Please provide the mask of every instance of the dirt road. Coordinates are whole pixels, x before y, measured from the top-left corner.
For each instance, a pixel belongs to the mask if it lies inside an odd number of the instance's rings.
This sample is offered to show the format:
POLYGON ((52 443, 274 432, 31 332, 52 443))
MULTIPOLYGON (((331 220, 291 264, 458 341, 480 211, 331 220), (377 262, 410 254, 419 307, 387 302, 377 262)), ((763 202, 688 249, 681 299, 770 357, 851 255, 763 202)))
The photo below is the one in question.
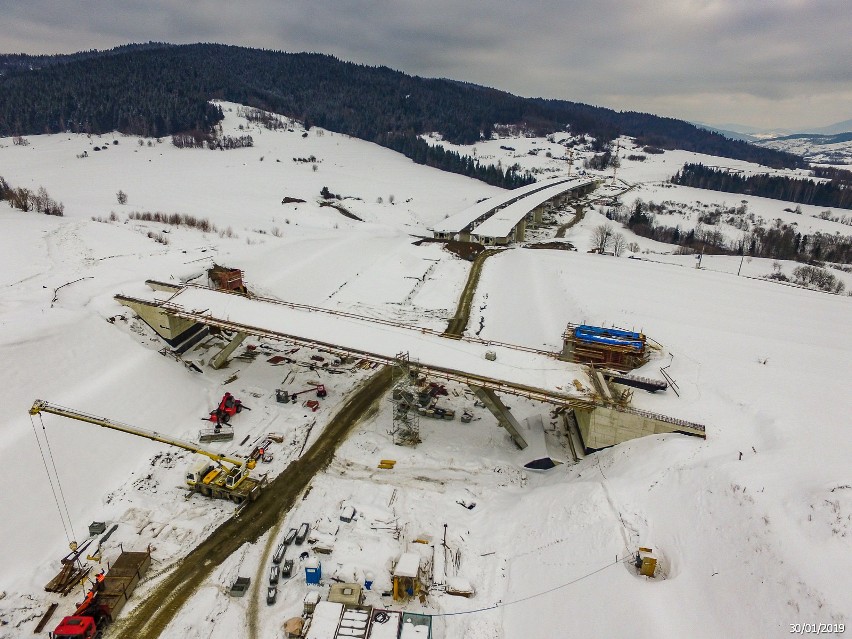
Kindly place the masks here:
POLYGON ((567 230, 583 219, 585 214, 585 203, 579 203, 574 205, 575 212, 575 216, 568 222, 559 226, 555 236, 557 238, 564 238, 567 230))
POLYGON ((474 260, 470 270, 466 284, 460 296, 455 315, 449 322, 444 335, 450 337, 460 337, 464 334, 469 318, 472 301, 473 297, 478 285, 479 280, 484 263, 487 258, 500 252, 499 250, 487 249, 478 255, 474 260))
POLYGON ((167 575, 134 610, 109 629, 107 637, 133 637, 137 639, 156 639, 196 590, 222 562, 247 542, 253 542, 279 523, 314 476, 330 463, 338 446, 360 420, 373 412, 378 401, 391 386, 392 368, 383 367, 354 390, 337 414, 332 418, 319 439, 300 458, 296 460, 263 491, 257 501, 249 506, 238 516, 227 520, 197 547, 175 565, 167 575))

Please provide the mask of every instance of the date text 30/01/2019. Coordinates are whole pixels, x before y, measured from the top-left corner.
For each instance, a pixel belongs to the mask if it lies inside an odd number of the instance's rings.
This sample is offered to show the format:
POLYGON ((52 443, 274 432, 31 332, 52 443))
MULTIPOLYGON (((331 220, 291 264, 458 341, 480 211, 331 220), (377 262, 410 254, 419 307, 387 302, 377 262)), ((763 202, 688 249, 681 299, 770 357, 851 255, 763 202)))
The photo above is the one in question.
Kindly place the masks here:
POLYGON ((841 623, 790 623, 790 634, 839 634, 845 632, 845 624, 841 623))

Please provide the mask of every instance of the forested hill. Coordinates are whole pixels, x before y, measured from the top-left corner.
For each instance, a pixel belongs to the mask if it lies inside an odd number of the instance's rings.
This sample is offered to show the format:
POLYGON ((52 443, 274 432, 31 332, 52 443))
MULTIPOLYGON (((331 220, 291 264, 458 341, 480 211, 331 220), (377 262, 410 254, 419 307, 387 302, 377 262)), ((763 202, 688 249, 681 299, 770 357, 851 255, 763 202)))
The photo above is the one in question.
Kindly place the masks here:
POLYGON ((294 54, 213 44, 175 45, 153 44, 131 45, 104 52, 85 52, 68 56, 0 56, 0 136, 67 131, 102 133, 114 131, 157 137, 195 129, 209 130, 222 116, 207 100, 218 98, 264 109, 299 119, 308 127, 316 125, 395 148, 417 134, 436 131, 452 143, 472 143, 490 135, 494 124, 521 124, 538 134, 563 131, 567 125, 574 134, 591 134, 601 145, 620 134, 636 137, 640 144, 670 149, 679 148, 779 167, 803 166, 801 157, 736 141, 678 120, 631 112, 623 112, 566 101, 522 98, 494 89, 449 80, 414 77, 383 67, 371 67, 344 62, 327 55, 302 53, 294 54))

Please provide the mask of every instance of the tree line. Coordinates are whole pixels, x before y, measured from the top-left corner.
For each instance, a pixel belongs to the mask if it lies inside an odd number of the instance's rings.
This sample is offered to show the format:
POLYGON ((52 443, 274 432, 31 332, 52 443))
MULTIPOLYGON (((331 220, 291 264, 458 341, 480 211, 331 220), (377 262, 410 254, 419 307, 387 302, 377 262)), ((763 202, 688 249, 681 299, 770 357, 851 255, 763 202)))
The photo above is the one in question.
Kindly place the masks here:
MULTIPOLYGON (((708 167, 698 163, 688 163, 670 179, 674 184, 712 190, 752 195, 806 204, 847 209, 852 208, 852 183, 841 175, 827 181, 807 179, 798 179, 779 175, 761 174, 748 176, 723 169, 708 167)), ((822 175, 834 175, 823 170, 822 175)))
POLYGON ((303 121, 306 128, 317 126, 382 144, 434 132, 453 144, 471 144, 491 137, 495 124, 513 124, 539 136, 568 129, 574 135, 587 134, 604 143, 620 135, 634 136, 642 144, 666 149, 679 148, 781 167, 803 166, 804 160, 798 156, 733 140, 682 121, 634 112, 622 112, 568 101, 523 98, 491 88, 449 80, 414 77, 383 67, 371 67, 342 61, 327 55, 303 53, 294 54, 214 44, 176 45, 149 43, 100 52, 86 52, 69 56, 0 56, 0 136, 64 132, 106 133, 114 131, 158 138, 197 129, 208 132, 223 116, 209 101, 216 97, 303 121))
POLYGON ((674 227, 656 223, 655 211, 660 211, 660 205, 636 199, 632 207, 617 207, 606 212, 608 218, 621 223, 636 234, 654 240, 679 246, 686 252, 701 252, 712 254, 744 255, 782 260, 792 260, 806 262, 826 262, 852 264, 852 237, 836 234, 817 232, 809 235, 803 234, 790 225, 781 222, 769 227, 756 225, 737 239, 730 240, 713 224, 697 224, 695 228, 684 231, 678 226, 674 227))
POLYGON ((535 178, 527 171, 521 171, 519 165, 515 164, 505 169, 492 164, 484 165, 469 156, 446 150, 443 146, 430 144, 418 136, 411 134, 388 134, 379 139, 379 143, 408 157, 416 163, 463 175, 480 180, 492 185, 512 189, 536 182, 535 178))
POLYGON ((34 211, 48 215, 57 216, 64 216, 64 204, 52 199, 44 187, 40 187, 35 191, 22 187, 11 187, 0 175, 0 201, 7 201, 10 206, 25 212, 34 211))

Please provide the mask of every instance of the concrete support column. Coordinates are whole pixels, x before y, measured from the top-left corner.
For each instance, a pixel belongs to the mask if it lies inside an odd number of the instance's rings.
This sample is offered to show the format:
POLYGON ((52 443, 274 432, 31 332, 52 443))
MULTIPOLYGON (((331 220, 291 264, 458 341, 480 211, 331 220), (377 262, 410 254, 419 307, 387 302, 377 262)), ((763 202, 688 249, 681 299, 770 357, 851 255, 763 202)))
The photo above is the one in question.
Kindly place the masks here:
POLYGON ((497 419, 500 425, 506 429, 519 449, 524 450, 528 445, 520 432, 520 425, 493 390, 471 385, 468 386, 497 419))
POLYGON ((515 228, 515 241, 520 242, 524 241, 525 237, 526 224, 526 220, 524 217, 518 224, 515 228))
POLYGON ((246 338, 247 334, 243 332, 238 332, 234 337, 211 361, 212 368, 216 369, 220 369, 227 363, 228 359, 233 352, 246 338))

